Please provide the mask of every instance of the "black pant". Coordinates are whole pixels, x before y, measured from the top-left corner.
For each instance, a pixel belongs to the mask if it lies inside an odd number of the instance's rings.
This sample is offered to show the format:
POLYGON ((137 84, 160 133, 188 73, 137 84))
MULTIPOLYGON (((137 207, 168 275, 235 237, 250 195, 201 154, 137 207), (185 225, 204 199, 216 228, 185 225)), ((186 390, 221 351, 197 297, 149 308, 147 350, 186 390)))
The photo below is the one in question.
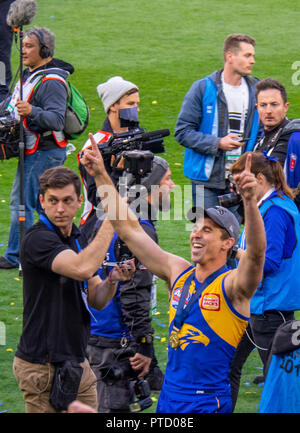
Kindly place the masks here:
POLYGON ((238 346, 231 365, 230 376, 232 400, 233 411, 234 410, 238 396, 241 376, 243 366, 251 352, 256 346, 262 361, 265 376, 268 359, 271 352, 271 348, 274 336, 277 329, 284 321, 293 320, 294 318, 294 312, 288 312, 271 310, 266 312, 262 315, 251 315, 250 322, 238 346))

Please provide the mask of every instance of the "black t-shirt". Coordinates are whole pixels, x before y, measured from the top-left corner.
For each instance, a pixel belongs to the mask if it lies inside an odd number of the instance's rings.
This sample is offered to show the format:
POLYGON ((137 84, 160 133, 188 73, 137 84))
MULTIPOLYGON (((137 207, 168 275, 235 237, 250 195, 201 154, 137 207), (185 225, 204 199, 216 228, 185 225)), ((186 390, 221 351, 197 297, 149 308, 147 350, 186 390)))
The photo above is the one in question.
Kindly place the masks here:
POLYGON ((82 298, 81 290, 83 283, 55 273, 50 269, 54 259, 62 250, 71 249, 78 252, 76 238, 83 249, 87 244, 86 239, 74 224, 70 237, 64 237, 58 228, 53 225, 54 231, 46 226, 43 222, 39 221, 26 232, 22 246, 20 257, 23 275, 23 329, 16 355, 26 361, 35 363, 58 362, 65 360, 75 360, 81 363, 84 359, 89 332, 90 317, 82 298))

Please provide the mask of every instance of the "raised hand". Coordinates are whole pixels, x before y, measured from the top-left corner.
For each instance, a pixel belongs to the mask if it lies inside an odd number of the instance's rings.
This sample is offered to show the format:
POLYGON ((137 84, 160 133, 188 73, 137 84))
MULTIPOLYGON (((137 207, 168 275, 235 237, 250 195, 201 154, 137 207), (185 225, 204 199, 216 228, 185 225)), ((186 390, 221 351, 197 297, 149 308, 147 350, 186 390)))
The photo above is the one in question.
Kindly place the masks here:
POLYGON ((92 146, 92 148, 86 149, 81 157, 80 161, 90 175, 94 177, 105 172, 105 168, 102 156, 97 144, 93 136, 93 134, 89 133, 89 138, 91 142, 92 146))
POLYGON ((252 198, 256 198, 257 180, 254 174, 251 172, 252 154, 248 153, 246 158, 245 169, 240 173, 233 176, 239 193, 240 193, 244 200, 251 200, 252 198))

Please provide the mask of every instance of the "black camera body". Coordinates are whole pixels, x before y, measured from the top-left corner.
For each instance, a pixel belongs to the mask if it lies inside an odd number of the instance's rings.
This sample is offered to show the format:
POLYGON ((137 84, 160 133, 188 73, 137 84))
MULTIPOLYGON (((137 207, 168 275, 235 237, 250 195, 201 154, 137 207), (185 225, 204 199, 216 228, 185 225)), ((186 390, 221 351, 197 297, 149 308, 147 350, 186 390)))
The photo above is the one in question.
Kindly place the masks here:
POLYGON ((138 412, 146 409, 152 405, 151 392, 149 384, 146 380, 137 378, 137 374, 131 367, 129 357, 134 356, 136 352, 130 347, 123 348, 115 353, 116 358, 112 364, 109 364, 100 368, 101 378, 108 386, 115 384, 118 380, 127 379, 133 382, 133 389, 136 399, 129 405, 132 412, 138 412))
POLYGON ((218 200, 221 207, 222 206, 226 208, 229 208, 237 205, 241 203, 242 201, 241 195, 235 192, 232 192, 230 193, 218 196, 218 200))
POLYGON ((168 136, 171 132, 167 129, 145 132, 144 129, 138 128, 125 133, 114 133, 108 141, 99 145, 99 149, 102 155, 106 168, 111 171, 110 165, 112 156, 114 156, 116 161, 119 161, 120 157, 124 156, 125 166, 125 171, 132 174, 137 178, 143 177, 144 176, 151 172, 152 166, 153 154, 158 153, 162 153, 165 151, 163 143, 163 137, 168 136))
POLYGON ((0 117, 0 160, 4 160, 19 156, 20 127, 20 123, 11 117, 7 116, 3 116, 5 117, 0 117))

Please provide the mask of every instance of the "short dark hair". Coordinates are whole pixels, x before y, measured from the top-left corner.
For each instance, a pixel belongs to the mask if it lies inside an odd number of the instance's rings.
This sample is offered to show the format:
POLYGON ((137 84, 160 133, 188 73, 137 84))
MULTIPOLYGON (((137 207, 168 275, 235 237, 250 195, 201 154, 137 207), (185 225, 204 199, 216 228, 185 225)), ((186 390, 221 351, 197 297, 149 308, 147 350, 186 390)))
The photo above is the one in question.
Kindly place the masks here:
POLYGON ((231 51, 235 53, 237 53, 240 49, 240 43, 244 42, 248 44, 251 44, 254 48, 256 44, 255 39, 248 35, 244 34, 231 34, 229 35, 228 35, 224 42, 223 53, 224 59, 227 52, 231 51))
POLYGON ((287 93, 285 87, 277 80, 269 77, 259 82, 256 86, 256 90, 255 95, 257 101, 258 94, 262 91, 268 90, 271 89, 275 89, 280 91, 282 98, 285 104, 287 101, 287 93))
POLYGON ((44 196, 46 192, 49 188, 58 189, 64 188, 66 186, 70 185, 74 185, 75 191, 78 197, 80 196, 81 192, 81 181, 79 176, 75 172, 68 168, 64 166, 53 167, 48 169, 41 175, 39 179, 40 185, 40 193, 44 196))

